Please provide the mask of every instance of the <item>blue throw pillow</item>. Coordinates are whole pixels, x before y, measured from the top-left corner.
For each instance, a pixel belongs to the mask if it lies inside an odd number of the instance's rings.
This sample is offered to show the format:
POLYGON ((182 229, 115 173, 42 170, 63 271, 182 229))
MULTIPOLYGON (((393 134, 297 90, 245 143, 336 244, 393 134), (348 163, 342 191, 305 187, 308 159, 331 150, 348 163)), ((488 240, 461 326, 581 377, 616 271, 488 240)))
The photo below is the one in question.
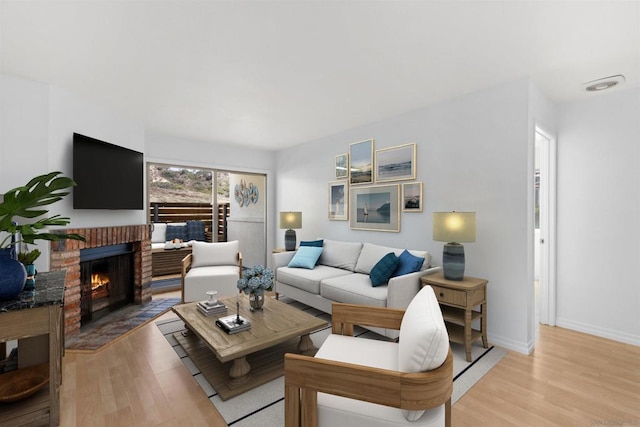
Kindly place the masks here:
POLYGON ((316 263, 322 252, 323 248, 322 247, 302 246, 296 251, 296 253, 290 262, 289 261, 288 267, 299 268, 313 269, 316 263))
POLYGON ((399 258, 392 252, 390 252, 377 262, 375 266, 371 269, 370 274, 370 278, 373 286, 376 287, 383 284, 387 282, 394 272, 398 266, 399 262, 399 258))
POLYGON ((166 237, 166 241, 170 241, 174 239, 186 240, 187 236, 187 232, 186 225, 177 225, 167 224, 166 237))
POLYGON ((399 263, 397 268, 391 277, 395 277, 415 272, 420 271, 425 259, 424 258, 412 255, 408 250, 404 250, 402 254, 399 257, 399 263))
POLYGON ((319 240, 307 241, 302 241, 300 242, 300 246, 322 247, 323 247, 323 239, 317 239, 319 240))
POLYGON ((200 241, 206 241, 205 234, 205 225, 204 221, 195 220, 191 220, 186 222, 186 240, 189 241, 193 240, 200 241))

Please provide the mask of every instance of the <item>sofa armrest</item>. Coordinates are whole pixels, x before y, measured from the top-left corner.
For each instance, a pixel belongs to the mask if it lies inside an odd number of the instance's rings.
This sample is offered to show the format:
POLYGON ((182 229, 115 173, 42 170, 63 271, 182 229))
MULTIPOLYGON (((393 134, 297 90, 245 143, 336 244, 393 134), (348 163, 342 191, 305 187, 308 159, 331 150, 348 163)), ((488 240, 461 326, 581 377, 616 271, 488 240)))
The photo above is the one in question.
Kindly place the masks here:
POLYGON ((285 252, 273 253, 272 256, 273 268, 274 272, 280 267, 287 266, 297 251, 287 251, 285 252))
POLYGON ((391 278, 388 282, 387 307, 403 309, 406 309, 411 301, 420 290, 421 288, 420 278, 427 275, 441 271, 441 267, 433 267, 417 272, 391 278))

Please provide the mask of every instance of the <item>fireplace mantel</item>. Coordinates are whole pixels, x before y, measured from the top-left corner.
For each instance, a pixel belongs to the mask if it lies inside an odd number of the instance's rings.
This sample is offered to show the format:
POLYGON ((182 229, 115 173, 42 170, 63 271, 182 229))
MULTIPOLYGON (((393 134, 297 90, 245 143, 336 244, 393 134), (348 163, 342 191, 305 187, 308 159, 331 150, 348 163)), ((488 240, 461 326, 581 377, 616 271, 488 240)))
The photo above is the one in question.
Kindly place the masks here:
POLYGON ((51 243, 50 271, 66 270, 65 297, 64 305, 65 317, 65 335, 71 336, 79 333, 81 316, 80 305, 80 250, 82 249, 129 243, 133 244, 135 270, 134 275, 134 303, 139 304, 145 304, 151 301, 151 288, 152 270, 150 233, 148 224, 89 228, 77 228, 52 231, 62 233, 75 233, 84 236, 87 241, 64 240, 51 243))

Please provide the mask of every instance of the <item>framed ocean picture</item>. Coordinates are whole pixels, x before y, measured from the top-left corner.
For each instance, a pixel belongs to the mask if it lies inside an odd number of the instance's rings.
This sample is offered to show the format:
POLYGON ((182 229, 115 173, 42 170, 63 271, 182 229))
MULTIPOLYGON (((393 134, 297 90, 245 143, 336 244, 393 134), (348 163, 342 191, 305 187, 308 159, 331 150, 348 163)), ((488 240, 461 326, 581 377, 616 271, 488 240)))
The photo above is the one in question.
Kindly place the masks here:
POLYGON ((397 232, 400 232, 399 188, 399 184, 391 184, 387 185, 381 185, 350 188, 349 193, 349 221, 351 229, 397 232))
POLYGON ((348 220, 348 206, 349 202, 348 197, 348 183, 345 181, 331 181, 328 185, 328 215, 330 220, 348 220))
POLYGON ((353 185, 373 183, 373 152, 374 142, 373 138, 368 140, 362 141, 350 144, 349 159, 350 184, 353 185))
POLYGON ((383 182, 403 180, 410 180, 416 178, 416 143, 407 144, 381 149, 375 151, 375 182, 383 182))
POLYGON ((411 183, 402 183, 402 212, 423 212, 423 182, 413 182, 411 183))
POLYGON ((349 174, 349 153, 343 153, 345 154, 336 155, 335 160, 335 179, 344 179, 348 178, 349 174))

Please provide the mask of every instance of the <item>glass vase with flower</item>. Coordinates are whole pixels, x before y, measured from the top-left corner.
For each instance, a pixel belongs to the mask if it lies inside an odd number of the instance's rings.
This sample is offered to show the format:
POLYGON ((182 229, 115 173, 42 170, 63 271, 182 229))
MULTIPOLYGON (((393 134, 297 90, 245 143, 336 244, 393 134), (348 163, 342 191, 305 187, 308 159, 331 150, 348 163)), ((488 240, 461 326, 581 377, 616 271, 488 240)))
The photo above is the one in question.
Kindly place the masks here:
POLYGON ((257 265, 243 271, 241 277, 237 282, 237 286, 240 291, 249 296, 251 310, 261 310, 264 303, 264 293, 273 289, 273 283, 274 275, 272 270, 261 265, 257 265))

